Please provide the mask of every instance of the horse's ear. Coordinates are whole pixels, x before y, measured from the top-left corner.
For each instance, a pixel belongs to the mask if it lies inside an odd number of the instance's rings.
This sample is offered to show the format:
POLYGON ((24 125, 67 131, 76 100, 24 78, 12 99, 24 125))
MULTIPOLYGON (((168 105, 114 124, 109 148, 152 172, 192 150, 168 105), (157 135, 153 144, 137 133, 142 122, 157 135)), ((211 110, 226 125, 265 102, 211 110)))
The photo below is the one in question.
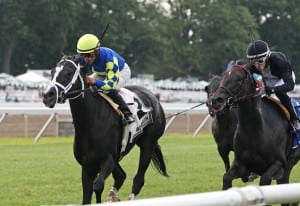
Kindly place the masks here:
POLYGON ((213 73, 209 72, 208 75, 208 80, 211 80, 215 75, 213 73))
POLYGON ((208 85, 207 85, 204 87, 204 90, 207 94, 208 92, 208 85))

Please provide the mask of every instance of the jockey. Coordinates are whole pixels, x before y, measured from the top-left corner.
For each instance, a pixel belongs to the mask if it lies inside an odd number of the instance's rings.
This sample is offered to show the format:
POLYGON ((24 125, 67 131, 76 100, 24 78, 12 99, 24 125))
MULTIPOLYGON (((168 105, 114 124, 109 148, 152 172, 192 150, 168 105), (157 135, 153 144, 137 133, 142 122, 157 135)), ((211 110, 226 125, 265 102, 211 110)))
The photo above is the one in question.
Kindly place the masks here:
POLYGON ((130 80, 131 74, 130 68, 122 57, 112 49, 104 47, 100 47, 100 42, 97 36, 90 34, 85 34, 80 37, 77 43, 77 51, 80 56, 80 63, 82 67, 88 67, 93 73, 92 75, 86 76, 85 80, 87 84, 95 86, 101 90, 109 96, 112 100, 118 104, 121 111, 123 112, 126 123, 131 124, 134 120, 132 114, 127 105, 119 93, 118 90, 126 85, 126 83, 130 80))
POLYGON ((250 44, 247 49, 247 57, 253 64, 251 67, 251 72, 252 74, 256 73, 261 74, 264 81, 265 87, 265 91, 267 95, 272 95, 270 94, 275 93, 283 105, 286 107, 290 114, 290 122, 294 132, 300 129, 300 125, 296 114, 291 102, 291 98, 286 93, 293 90, 295 85, 295 76, 290 63, 284 54, 280 52, 270 51, 269 47, 267 43, 261 40, 256 40, 250 44))

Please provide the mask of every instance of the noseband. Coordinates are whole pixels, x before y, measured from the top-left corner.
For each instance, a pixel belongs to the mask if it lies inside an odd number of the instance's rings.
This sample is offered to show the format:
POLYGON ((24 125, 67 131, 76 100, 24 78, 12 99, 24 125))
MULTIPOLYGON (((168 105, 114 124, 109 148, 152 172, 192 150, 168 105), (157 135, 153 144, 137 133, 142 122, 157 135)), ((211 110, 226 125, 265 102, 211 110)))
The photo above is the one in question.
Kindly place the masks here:
POLYGON ((61 66, 60 66, 62 70, 64 66, 64 63, 68 61, 68 62, 72 63, 72 64, 76 70, 75 71, 73 76, 70 82, 65 86, 60 83, 56 81, 56 78, 52 78, 54 79, 50 82, 50 86, 54 87, 56 91, 57 94, 56 103, 64 103, 66 99, 75 99, 81 96, 84 98, 84 94, 85 88, 84 81, 80 73, 80 66, 78 63, 77 65, 72 61, 68 59, 64 59, 60 62, 61 66), (69 92, 79 77, 80 80, 82 89, 78 91, 70 92, 69 92), (78 92, 80 93, 76 96, 71 98, 72 97, 68 97, 69 95, 74 93, 78 93, 78 92), (59 94, 59 87, 62 90, 59 94))

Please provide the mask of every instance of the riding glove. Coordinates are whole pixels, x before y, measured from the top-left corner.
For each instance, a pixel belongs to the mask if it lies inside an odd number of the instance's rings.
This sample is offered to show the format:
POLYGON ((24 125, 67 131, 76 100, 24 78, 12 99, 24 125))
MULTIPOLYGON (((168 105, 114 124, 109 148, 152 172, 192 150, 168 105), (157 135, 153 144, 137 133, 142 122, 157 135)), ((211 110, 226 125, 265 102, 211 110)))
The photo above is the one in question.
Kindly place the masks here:
POLYGON ((265 89, 266 94, 269 96, 274 93, 275 93, 275 91, 273 87, 270 87, 266 86, 265 89))

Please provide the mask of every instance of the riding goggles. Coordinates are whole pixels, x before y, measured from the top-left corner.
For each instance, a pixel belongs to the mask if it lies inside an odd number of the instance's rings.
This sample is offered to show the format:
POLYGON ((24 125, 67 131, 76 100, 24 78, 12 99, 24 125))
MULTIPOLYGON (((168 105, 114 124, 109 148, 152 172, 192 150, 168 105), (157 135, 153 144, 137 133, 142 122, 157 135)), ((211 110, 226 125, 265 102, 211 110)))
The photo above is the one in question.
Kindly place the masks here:
POLYGON ((94 52, 90 53, 83 53, 81 54, 83 57, 90 58, 94 56, 94 52))
POLYGON ((266 57, 262 57, 258 59, 254 59, 253 62, 255 64, 261 64, 265 63, 267 57, 265 56, 266 57))

